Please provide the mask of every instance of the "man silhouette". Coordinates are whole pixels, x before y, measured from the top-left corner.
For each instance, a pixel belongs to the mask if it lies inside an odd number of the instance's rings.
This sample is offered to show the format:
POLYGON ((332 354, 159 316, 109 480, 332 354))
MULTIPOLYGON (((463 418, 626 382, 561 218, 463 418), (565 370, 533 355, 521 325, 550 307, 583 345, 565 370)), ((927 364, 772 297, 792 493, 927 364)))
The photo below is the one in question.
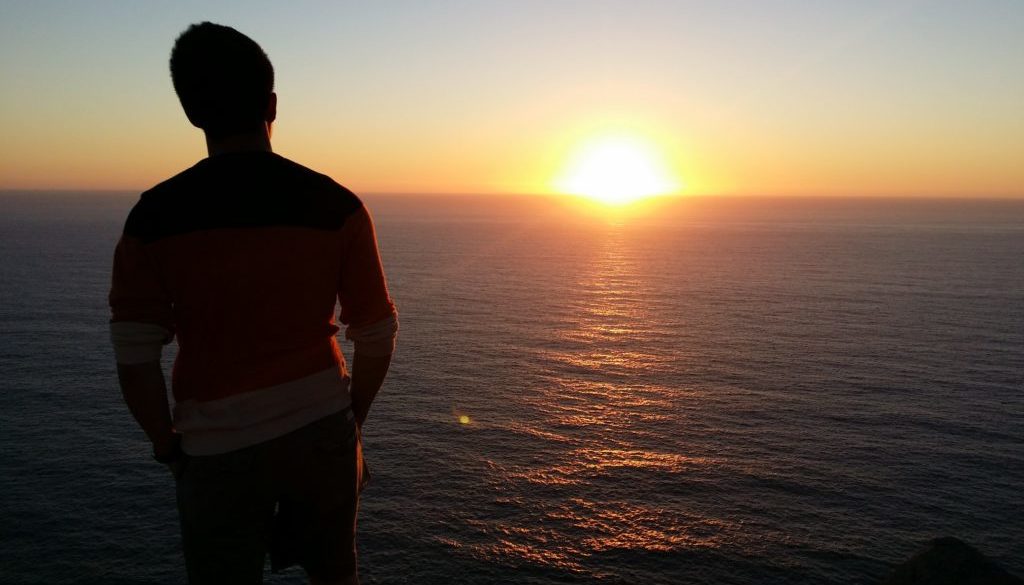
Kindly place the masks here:
POLYGON ((382 272, 372 220, 362 202, 344 186, 271 152, 270 135, 276 112, 272 64, 258 44, 230 27, 205 22, 188 28, 176 41, 170 61, 173 84, 189 122, 204 131, 209 157, 144 193, 129 214, 115 253, 110 297, 111 331, 121 388, 128 407, 153 444, 154 458, 174 471, 187 572, 191 584, 261 583, 267 552, 275 571, 298 563, 314 583, 358 583, 354 532, 359 494, 365 479, 359 436, 363 422, 388 370, 397 330, 397 316, 382 272), (176 336, 179 348, 172 374, 173 416, 159 360, 162 346, 176 336), (350 376, 336 339, 335 304, 355 352, 350 376))

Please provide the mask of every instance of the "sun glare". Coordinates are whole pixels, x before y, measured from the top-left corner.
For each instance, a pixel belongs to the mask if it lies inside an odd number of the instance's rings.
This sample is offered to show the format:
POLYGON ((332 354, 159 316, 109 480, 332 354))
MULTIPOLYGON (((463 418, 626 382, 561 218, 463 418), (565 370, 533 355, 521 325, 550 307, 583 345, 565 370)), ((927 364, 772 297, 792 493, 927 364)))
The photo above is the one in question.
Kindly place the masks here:
POLYGON ((610 205, 623 205, 648 197, 673 193, 680 187, 679 182, 666 169, 657 150, 645 141, 631 137, 614 136, 594 139, 584 144, 572 157, 563 174, 555 183, 556 189, 563 193, 580 196, 610 205))

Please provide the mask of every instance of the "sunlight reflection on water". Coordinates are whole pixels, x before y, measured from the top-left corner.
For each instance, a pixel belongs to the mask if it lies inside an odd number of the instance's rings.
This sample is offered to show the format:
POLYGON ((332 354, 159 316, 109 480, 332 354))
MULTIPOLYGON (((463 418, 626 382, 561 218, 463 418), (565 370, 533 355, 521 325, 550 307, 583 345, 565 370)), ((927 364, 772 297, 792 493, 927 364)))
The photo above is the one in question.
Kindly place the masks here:
MULTIPOLYGON (((501 213, 504 223, 446 224, 431 229, 409 223, 427 237, 392 239, 404 243, 406 290, 417 290, 403 315, 421 316, 422 343, 438 345, 437 357, 417 363, 409 379, 416 380, 439 365, 437 374, 401 399, 415 401, 436 391, 474 416, 468 426, 447 418, 438 466, 427 460, 421 473, 439 478, 439 522, 426 526, 448 557, 507 576, 490 582, 622 582, 847 583, 879 580, 887 563, 954 519, 960 532, 984 543, 989 525, 1000 524, 1000 534, 1016 533, 1015 524, 975 505, 958 519, 933 512, 965 494, 985 493, 1011 519, 1010 498, 978 480, 1000 465, 961 460, 956 488, 934 482, 934 470, 947 469, 950 456, 933 448, 956 423, 957 412, 1008 388, 1020 365, 1005 323, 1020 323, 1005 308, 1020 274, 1013 234, 988 234, 984 228, 950 248, 959 231, 925 233, 894 222, 890 210, 880 206, 866 229, 836 210, 797 206, 805 215, 779 224, 774 205, 742 204, 749 216, 714 218, 675 217, 661 223, 538 221, 501 213), (962 333, 977 335, 984 326, 995 352, 983 357, 974 341, 935 346, 962 333), (967 355, 998 370, 976 377, 955 366, 967 355), (459 469, 458 493, 441 489, 452 465, 459 469), (454 496, 471 501, 452 511, 448 504, 454 496), (926 426, 938 411, 943 424, 926 426), (955 320, 959 333, 939 325, 955 320)), ((1006 461, 1006 446, 989 451, 992 461, 1006 461)), ((1013 419, 994 414, 1002 428, 1013 419)), ((986 541, 996 551, 1007 541, 986 541)))
POLYGON ((646 276, 638 270, 622 225, 611 225, 572 289, 578 293, 559 328, 551 332, 552 346, 534 351, 535 367, 544 373, 547 384, 522 398, 537 413, 529 422, 517 421, 507 425, 508 429, 546 444, 543 459, 520 464, 488 462, 493 484, 500 487, 501 498, 537 508, 535 513, 496 522, 468 522, 489 537, 479 544, 466 546, 483 557, 547 565, 570 571, 583 571, 582 559, 611 550, 670 552, 682 547, 716 547, 737 525, 681 508, 671 501, 651 502, 619 485, 624 474, 654 474, 669 482, 676 476, 718 464, 714 458, 701 453, 687 453, 676 443, 653 448, 649 444, 664 437, 651 426, 672 421, 677 400, 692 393, 653 382, 638 381, 637 373, 670 373, 678 364, 678 356, 668 352, 659 353, 650 343, 664 325, 650 324, 646 276), (529 493, 538 487, 556 490, 543 501, 530 501, 529 493))

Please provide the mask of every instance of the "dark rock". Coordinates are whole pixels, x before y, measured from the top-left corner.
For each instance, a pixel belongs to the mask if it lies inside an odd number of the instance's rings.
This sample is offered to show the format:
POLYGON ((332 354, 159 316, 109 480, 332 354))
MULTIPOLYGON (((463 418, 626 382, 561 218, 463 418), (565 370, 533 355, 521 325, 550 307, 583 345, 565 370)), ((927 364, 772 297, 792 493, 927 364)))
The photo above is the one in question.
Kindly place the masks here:
POLYGON ((931 541, 926 548, 895 568, 893 572, 881 585, 1024 585, 1024 581, 1012 575, 974 548, 956 538, 946 537, 931 541))

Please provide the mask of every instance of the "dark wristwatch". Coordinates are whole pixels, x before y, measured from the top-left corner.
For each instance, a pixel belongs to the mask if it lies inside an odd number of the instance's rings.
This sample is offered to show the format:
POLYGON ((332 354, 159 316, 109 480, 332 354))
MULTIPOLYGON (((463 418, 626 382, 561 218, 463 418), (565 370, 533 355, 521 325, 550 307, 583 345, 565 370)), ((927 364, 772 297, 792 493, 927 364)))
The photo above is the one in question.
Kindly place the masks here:
POLYGON ((154 449, 153 459, 162 464, 169 465, 179 460, 183 454, 180 435, 174 435, 174 440, 172 448, 165 456, 159 456, 154 449))

